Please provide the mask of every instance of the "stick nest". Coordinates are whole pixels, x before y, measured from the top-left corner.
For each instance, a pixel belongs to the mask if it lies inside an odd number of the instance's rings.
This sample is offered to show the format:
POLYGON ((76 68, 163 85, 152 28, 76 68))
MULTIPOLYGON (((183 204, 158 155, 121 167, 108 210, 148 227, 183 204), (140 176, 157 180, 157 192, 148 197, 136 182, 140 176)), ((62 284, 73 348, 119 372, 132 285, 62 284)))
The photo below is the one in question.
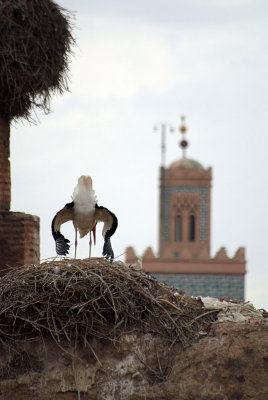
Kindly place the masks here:
POLYGON ((130 267, 109 262, 102 258, 84 260, 67 260, 48 262, 37 265, 25 266, 10 270, 0 281, 0 339, 5 342, 31 339, 41 335, 45 336, 49 335, 58 342, 64 341, 83 340, 85 344, 93 337, 116 341, 123 331, 135 331, 159 335, 172 343, 180 342, 185 346, 202 332, 206 331, 216 318, 218 310, 209 310, 203 306, 200 300, 179 294, 177 290, 153 279, 143 271, 137 271, 130 267))
POLYGON ((68 60, 71 53, 71 47, 74 42, 71 32, 71 14, 50 0, 0 0, 0 112, 2 116, 9 120, 22 117, 29 120, 31 111, 35 106, 48 113, 50 97, 56 92, 61 93, 68 88, 67 81, 68 60))

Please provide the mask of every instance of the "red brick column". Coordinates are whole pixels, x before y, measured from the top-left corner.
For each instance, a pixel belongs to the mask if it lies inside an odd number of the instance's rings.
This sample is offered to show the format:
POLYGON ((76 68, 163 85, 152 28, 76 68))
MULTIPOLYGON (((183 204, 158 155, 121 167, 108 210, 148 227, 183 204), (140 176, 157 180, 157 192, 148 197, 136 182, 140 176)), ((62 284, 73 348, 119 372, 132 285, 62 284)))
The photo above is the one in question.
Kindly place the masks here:
POLYGON ((0 211, 4 210, 7 211, 10 209, 11 193, 10 170, 10 163, 9 159, 10 155, 9 144, 10 131, 9 122, 0 116, 0 211))
POLYGON ((40 258, 39 241, 39 217, 19 212, 6 212, 0 211, 0 275, 3 275, 5 269, 9 266, 13 267, 23 265, 35 263, 39 263, 40 258))
POLYGON ((8 265, 12 267, 34 263, 39 263, 40 260, 39 217, 19 212, 10 212, 11 193, 10 164, 9 158, 10 156, 9 143, 10 131, 9 122, 4 119, 0 116, 0 275, 3 275, 8 265))

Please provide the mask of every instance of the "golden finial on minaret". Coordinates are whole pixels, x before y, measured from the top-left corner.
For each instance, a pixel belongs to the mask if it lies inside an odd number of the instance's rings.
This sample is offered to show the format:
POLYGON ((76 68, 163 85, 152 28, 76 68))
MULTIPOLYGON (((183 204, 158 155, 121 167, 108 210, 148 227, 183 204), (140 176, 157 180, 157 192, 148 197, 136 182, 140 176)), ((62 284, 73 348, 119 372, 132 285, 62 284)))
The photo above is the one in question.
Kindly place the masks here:
POLYGON ((185 117, 183 116, 181 116, 181 124, 179 128, 179 132, 180 131, 182 135, 182 139, 179 143, 179 145, 182 149, 183 153, 183 158, 186 158, 186 149, 188 146, 188 142, 185 138, 185 135, 187 131, 187 128, 185 124, 184 125, 185 117))

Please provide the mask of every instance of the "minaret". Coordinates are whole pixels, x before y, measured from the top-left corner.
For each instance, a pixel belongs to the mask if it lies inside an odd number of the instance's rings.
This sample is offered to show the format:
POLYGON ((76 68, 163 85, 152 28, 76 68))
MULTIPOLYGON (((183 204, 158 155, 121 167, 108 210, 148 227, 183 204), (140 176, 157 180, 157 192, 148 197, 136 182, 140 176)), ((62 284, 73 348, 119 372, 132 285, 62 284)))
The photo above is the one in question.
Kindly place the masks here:
POLYGON ((182 150, 182 158, 172 163, 169 167, 162 170, 160 181, 160 217, 159 240, 159 257, 179 259, 183 258, 192 259, 197 258, 201 252, 209 258, 210 248, 210 199, 211 177, 211 168, 206 169, 198 162, 186 157, 186 151, 188 144, 186 137, 187 128, 185 124, 185 117, 181 117, 181 123, 179 130, 182 136, 179 145, 182 150))
MULTIPOLYGON (((174 161, 167 167, 163 164, 164 158, 162 156, 162 164, 160 168, 160 179, 159 192, 160 196, 159 215, 159 248, 158 255, 155 255, 152 248, 148 247, 141 256, 143 268, 152 274, 158 279, 172 286, 184 290, 186 294, 193 296, 209 296, 243 300, 245 295, 244 291, 246 267, 245 252, 244 247, 239 247, 233 257, 229 257, 225 248, 221 247, 212 258, 210 254, 210 226, 211 204, 211 188, 212 172, 210 167, 206 169, 197 161, 189 158, 186 154, 188 147, 188 141, 186 137, 187 128, 185 124, 185 118, 181 116, 181 123, 179 129, 182 137, 178 144, 182 151, 182 157, 174 161)), ((126 262, 132 264, 136 262, 138 258, 132 246, 126 249, 126 262)))

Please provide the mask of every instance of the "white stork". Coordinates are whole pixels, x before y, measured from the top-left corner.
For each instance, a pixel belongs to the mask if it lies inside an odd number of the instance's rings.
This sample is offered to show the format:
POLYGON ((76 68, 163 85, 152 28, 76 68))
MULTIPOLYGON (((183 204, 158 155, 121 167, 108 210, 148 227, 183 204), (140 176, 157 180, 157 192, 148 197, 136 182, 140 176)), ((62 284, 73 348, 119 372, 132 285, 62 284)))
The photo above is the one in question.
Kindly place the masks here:
POLYGON ((89 258, 91 255, 91 232, 93 232, 94 242, 95 244, 95 235, 96 225, 99 221, 104 223, 102 234, 104 238, 103 255, 113 260, 114 256, 113 250, 111 245, 110 238, 116 230, 118 224, 116 216, 106 208, 98 205, 96 199, 95 193, 92 187, 92 180, 90 176, 83 176, 78 179, 78 182, 74 190, 71 203, 67 203, 64 208, 59 211, 52 220, 52 234, 56 244, 56 253, 59 255, 67 255, 70 248, 70 241, 63 236, 60 230, 62 224, 68 221, 72 221, 75 229, 75 254, 74 258, 76 258, 77 242, 77 232, 78 230, 81 238, 90 233, 89 250, 89 258))

